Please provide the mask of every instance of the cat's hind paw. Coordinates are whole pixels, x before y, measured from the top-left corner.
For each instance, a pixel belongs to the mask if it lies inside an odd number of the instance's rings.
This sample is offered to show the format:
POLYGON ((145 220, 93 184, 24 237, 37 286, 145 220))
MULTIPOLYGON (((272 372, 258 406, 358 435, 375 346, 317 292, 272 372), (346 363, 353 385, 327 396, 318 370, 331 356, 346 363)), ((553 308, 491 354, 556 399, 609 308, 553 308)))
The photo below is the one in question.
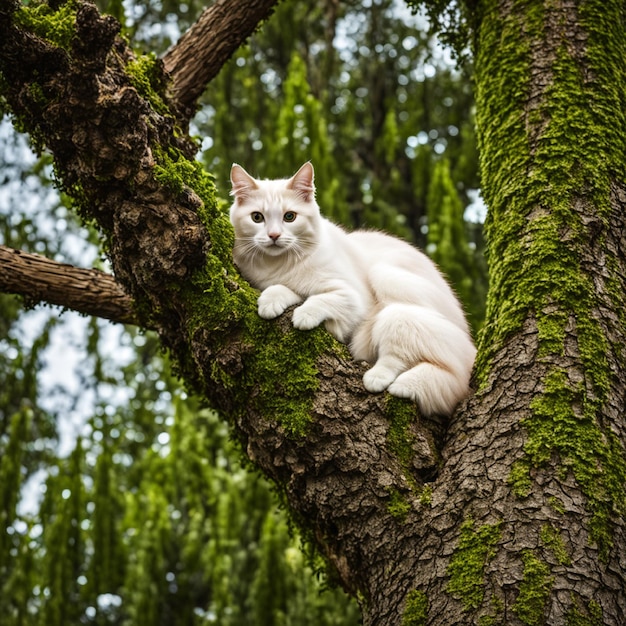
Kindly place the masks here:
POLYGON ((437 414, 442 415, 450 415, 459 401, 468 395, 469 388, 467 379, 456 375, 452 372, 429 363, 421 363, 400 375, 387 389, 390 394, 398 397, 411 399, 418 404, 423 415, 437 414))
POLYGON ((281 315, 289 307, 300 302, 302 298, 284 285, 272 285, 264 290, 260 295, 257 302, 259 316, 265 319, 273 319, 281 315))
POLYGON ((398 379, 389 385, 388 390, 391 395, 401 398, 410 399, 414 401, 418 401, 419 397, 416 391, 410 384, 406 384, 403 380, 398 380, 398 379))

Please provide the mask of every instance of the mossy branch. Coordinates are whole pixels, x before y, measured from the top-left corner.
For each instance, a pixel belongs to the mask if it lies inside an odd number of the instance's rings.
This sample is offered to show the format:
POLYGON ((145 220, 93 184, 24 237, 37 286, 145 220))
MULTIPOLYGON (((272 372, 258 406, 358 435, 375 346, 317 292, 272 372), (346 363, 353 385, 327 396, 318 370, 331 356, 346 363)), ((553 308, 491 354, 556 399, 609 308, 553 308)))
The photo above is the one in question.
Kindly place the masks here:
POLYGON ((150 56, 137 58, 118 35, 116 22, 99 15, 92 3, 76 2, 73 16, 74 34, 57 42, 54 29, 38 24, 36 35, 9 13, 0 14, 0 68, 5 76, 4 95, 15 117, 52 152, 60 185, 77 200, 82 214, 100 226, 116 277, 133 299, 140 324, 154 326, 188 385, 228 419, 250 458, 275 481, 308 536, 313 538, 346 589, 371 603, 372 624, 378 611, 392 624, 400 618, 405 590, 413 585, 415 544, 426 525, 422 521, 429 510, 419 500, 419 487, 436 472, 437 456, 433 427, 418 420, 414 407, 400 403, 402 418, 391 432, 396 410, 382 397, 366 393, 360 380, 364 369, 323 329, 305 332, 294 330, 287 315, 271 323, 257 317, 256 294, 241 278, 232 263, 233 232, 225 209, 218 201, 212 177, 194 160, 195 145, 179 126, 176 103, 169 99, 160 62, 150 56), (388 559, 402 554, 392 587, 385 580, 388 559), (389 510, 390 493, 403 507, 402 521, 389 510), (27 62, 14 61, 28 50, 27 62), (411 434, 407 441, 399 441, 402 432, 411 434), (416 416, 409 429, 407 415, 416 416))

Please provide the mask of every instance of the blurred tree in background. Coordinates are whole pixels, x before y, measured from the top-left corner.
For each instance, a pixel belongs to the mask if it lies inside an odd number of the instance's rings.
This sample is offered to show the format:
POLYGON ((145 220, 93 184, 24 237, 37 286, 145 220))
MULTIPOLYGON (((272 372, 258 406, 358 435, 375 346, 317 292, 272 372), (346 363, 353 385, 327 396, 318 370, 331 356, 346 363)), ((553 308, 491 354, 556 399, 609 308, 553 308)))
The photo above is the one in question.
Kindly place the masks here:
MULTIPOLYGON (((0 294, 0 613, 3 625, 129 624, 312 625, 349 625, 359 623, 357 606, 314 574, 316 557, 303 554, 276 497, 265 480, 241 465, 241 455, 216 416, 187 395, 172 375, 153 335, 132 328, 114 329, 103 321, 41 308, 22 315, 30 303, 0 294)), ((231 60, 207 90, 193 124, 207 169, 215 173, 222 196, 227 200, 229 167, 234 160, 261 177, 287 177, 309 158, 314 163, 320 206, 329 217, 350 227, 382 228, 422 245, 444 270, 464 301, 475 330, 481 325, 486 287, 481 226, 463 219, 478 186, 470 85, 429 37, 425 20, 390 0, 363 2, 326 0, 281 2, 275 14, 231 60)), ((2 126, 0 218, 1 243, 84 266, 106 263, 87 225, 79 224, 67 208, 68 199, 51 189, 52 169, 47 156, 35 160, 7 124, 2 126)), ((97 4, 123 22, 127 35, 137 48, 164 51, 196 18, 204 2, 112 1, 97 4)))

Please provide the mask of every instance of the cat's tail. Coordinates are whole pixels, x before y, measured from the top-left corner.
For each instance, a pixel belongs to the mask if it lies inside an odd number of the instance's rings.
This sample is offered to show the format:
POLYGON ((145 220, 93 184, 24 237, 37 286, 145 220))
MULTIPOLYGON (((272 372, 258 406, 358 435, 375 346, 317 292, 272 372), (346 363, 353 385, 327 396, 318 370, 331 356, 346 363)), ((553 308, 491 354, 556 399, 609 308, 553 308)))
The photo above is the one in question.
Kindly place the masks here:
POLYGON ((469 335, 457 325, 432 309, 413 305, 395 303, 385 307, 377 314, 371 329, 371 341, 377 355, 377 362, 364 376, 364 385, 370 392, 379 392, 386 389, 393 395, 411 399, 416 402, 424 415, 437 414, 451 414, 459 401, 468 395, 470 377, 476 351, 469 335))

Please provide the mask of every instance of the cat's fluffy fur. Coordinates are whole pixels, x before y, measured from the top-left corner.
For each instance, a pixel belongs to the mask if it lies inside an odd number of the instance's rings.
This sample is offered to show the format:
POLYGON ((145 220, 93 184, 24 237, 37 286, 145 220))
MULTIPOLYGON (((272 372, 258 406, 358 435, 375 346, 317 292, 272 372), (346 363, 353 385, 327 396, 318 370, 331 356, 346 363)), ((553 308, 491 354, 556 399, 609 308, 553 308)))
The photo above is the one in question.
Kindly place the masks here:
POLYGON ((364 387, 371 392, 387 391, 396 396, 410 398, 417 402, 423 414, 450 414, 461 399, 467 395, 475 351, 461 306, 451 289, 432 261, 414 247, 394 237, 376 231, 357 231, 348 233, 322 216, 315 199, 313 166, 306 162, 292 178, 285 180, 256 180, 236 163, 231 170, 232 194, 235 198, 230 214, 235 233, 234 260, 245 278, 261 292, 258 302, 259 316, 269 319, 277 317, 292 305, 300 304, 293 312, 293 325, 299 329, 311 329, 322 323, 337 339, 348 344, 355 359, 374 364, 363 376, 364 387))

